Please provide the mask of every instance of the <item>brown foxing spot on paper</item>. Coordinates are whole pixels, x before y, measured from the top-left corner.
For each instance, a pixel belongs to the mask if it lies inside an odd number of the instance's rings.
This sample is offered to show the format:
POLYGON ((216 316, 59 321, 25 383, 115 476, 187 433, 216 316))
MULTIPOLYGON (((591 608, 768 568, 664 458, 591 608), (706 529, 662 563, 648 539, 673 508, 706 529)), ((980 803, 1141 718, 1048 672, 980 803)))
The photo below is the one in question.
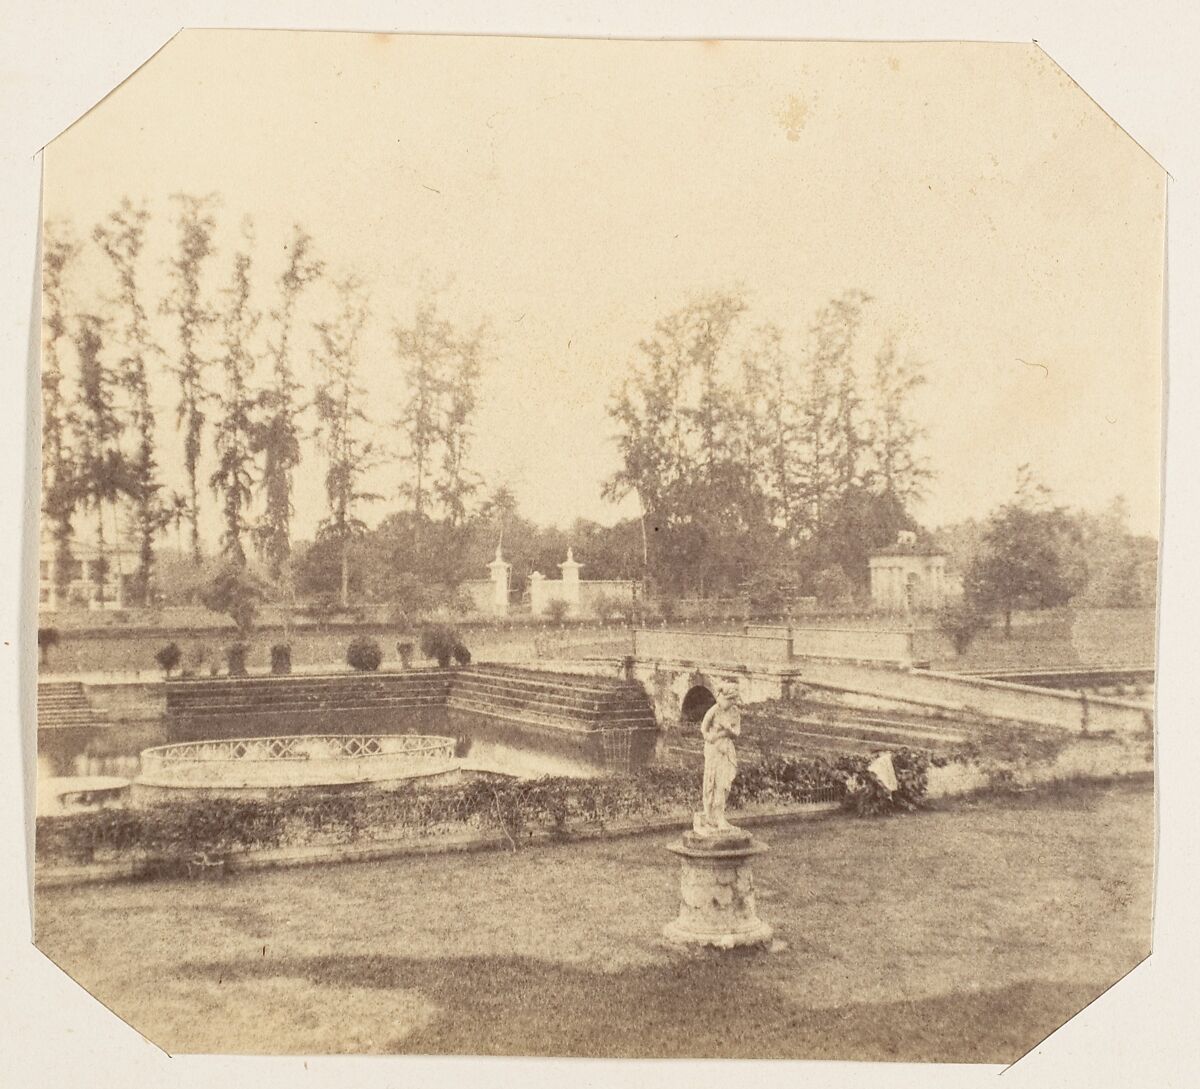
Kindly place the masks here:
POLYGON ((788 139, 794 142, 799 140, 800 133, 807 121, 809 113, 809 106, 806 100, 798 95, 791 95, 780 110, 778 116, 780 122, 784 129, 788 139))

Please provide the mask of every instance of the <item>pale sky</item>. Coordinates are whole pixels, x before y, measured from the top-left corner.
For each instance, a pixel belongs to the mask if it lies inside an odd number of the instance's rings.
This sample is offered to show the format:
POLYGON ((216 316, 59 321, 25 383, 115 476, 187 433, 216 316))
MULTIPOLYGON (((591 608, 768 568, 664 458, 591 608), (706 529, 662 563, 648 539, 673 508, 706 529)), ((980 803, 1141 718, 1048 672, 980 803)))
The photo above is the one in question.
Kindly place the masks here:
MULTIPOLYGON (((375 318, 362 368, 373 417, 386 426, 399 410, 389 326, 409 319, 422 284, 448 284, 446 308, 462 321, 490 317, 496 350, 483 375, 474 463, 489 485, 509 482, 531 518, 563 524, 580 515, 605 522, 634 512, 602 501, 599 486, 618 465, 605 406, 637 343, 660 317, 698 292, 738 286, 748 295, 752 321, 776 320, 798 345, 815 311, 831 296, 859 287, 874 297, 862 348, 866 360, 887 328, 928 365, 929 384, 918 406, 936 479, 918 516, 929 526, 983 514, 1011 493, 1017 465, 1027 461, 1066 504, 1097 508, 1123 492, 1137 530, 1158 532, 1164 173, 1034 45, 621 42, 240 31, 185 31, 46 150, 44 212, 84 233, 125 195, 146 200, 154 215, 145 269, 148 292, 161 295, 171 192, 222 194, 212 286, 224 285, 241 216, 255 218, 258 306, 269 308, 291 223, 304 224, 333 274, 354 270, 371 284, 375 318)), ((322 512, 321 469, 311 460, 298 476, 297 535, 309 534, 322 512)), ((171 383, 156 386, 169 487, 182 487, 171 383)), ((104 264, 89 260, 71 285, 82 302, 102 289, 104 264)), ((327 316, 330 299, 326 289, 306 295, 305 322, 327 316)), ((397 469, 384 465, 371 484, 393 493, 397 469)), ((155 324, 171 352, 170 326, 155 324)))

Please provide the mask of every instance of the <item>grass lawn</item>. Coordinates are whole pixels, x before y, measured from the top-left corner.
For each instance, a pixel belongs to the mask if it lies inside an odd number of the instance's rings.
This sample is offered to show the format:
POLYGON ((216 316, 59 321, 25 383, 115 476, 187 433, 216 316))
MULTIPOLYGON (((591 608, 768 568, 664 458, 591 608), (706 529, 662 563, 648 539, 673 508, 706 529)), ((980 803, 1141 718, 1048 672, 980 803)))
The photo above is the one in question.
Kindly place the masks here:
POLYGON ((739 1057, 979 1062, 1014 1061, 1149 953, 1153 840, 1153 787, 1145 781, 958 802, 916 815, 875 821, 841 817, 768 829, 771 851, 755 864, 760 912, 787 946, 766 954, 679 951, 660 941, 660 929, 676 913, 677 869, 664 847, 672 837, 652 836, 469 856, 447 856, 243 875, 220 882, 166 882, 42 890, 36 896, 38 946, 104 1003, 170 1052, 445 1053, 606 1056, 739 1057))

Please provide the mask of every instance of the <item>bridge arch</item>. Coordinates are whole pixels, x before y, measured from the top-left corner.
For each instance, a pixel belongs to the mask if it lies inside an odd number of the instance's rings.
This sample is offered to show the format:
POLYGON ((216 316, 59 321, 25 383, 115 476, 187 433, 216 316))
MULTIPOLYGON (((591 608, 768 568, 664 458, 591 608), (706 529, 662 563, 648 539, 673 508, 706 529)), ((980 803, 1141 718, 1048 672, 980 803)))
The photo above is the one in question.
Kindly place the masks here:
POLYGON ((700 723, 709 709, 716 703, 716 698, 710 687, 705 684, 695 684, 685 693, 681 707, 681 722, 696 724, 700 723))

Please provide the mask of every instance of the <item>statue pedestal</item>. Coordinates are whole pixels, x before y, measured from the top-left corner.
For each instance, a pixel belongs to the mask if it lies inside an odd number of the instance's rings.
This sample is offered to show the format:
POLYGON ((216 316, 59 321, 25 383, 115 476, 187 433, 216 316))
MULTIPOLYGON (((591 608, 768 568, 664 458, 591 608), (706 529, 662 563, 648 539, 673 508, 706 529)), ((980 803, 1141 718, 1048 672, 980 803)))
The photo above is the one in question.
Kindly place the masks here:
POLYGON ((740 829, 732 828, 725 830, 684 831, 681 843, 666 848, 681 858, 679 916, 664 927, 664 936, 672 942, 711 946, 724 949, 752 945, 767 945, 772 937, 772 927, 757 918, 750 858, 768 851, 767 846, 740 829))

